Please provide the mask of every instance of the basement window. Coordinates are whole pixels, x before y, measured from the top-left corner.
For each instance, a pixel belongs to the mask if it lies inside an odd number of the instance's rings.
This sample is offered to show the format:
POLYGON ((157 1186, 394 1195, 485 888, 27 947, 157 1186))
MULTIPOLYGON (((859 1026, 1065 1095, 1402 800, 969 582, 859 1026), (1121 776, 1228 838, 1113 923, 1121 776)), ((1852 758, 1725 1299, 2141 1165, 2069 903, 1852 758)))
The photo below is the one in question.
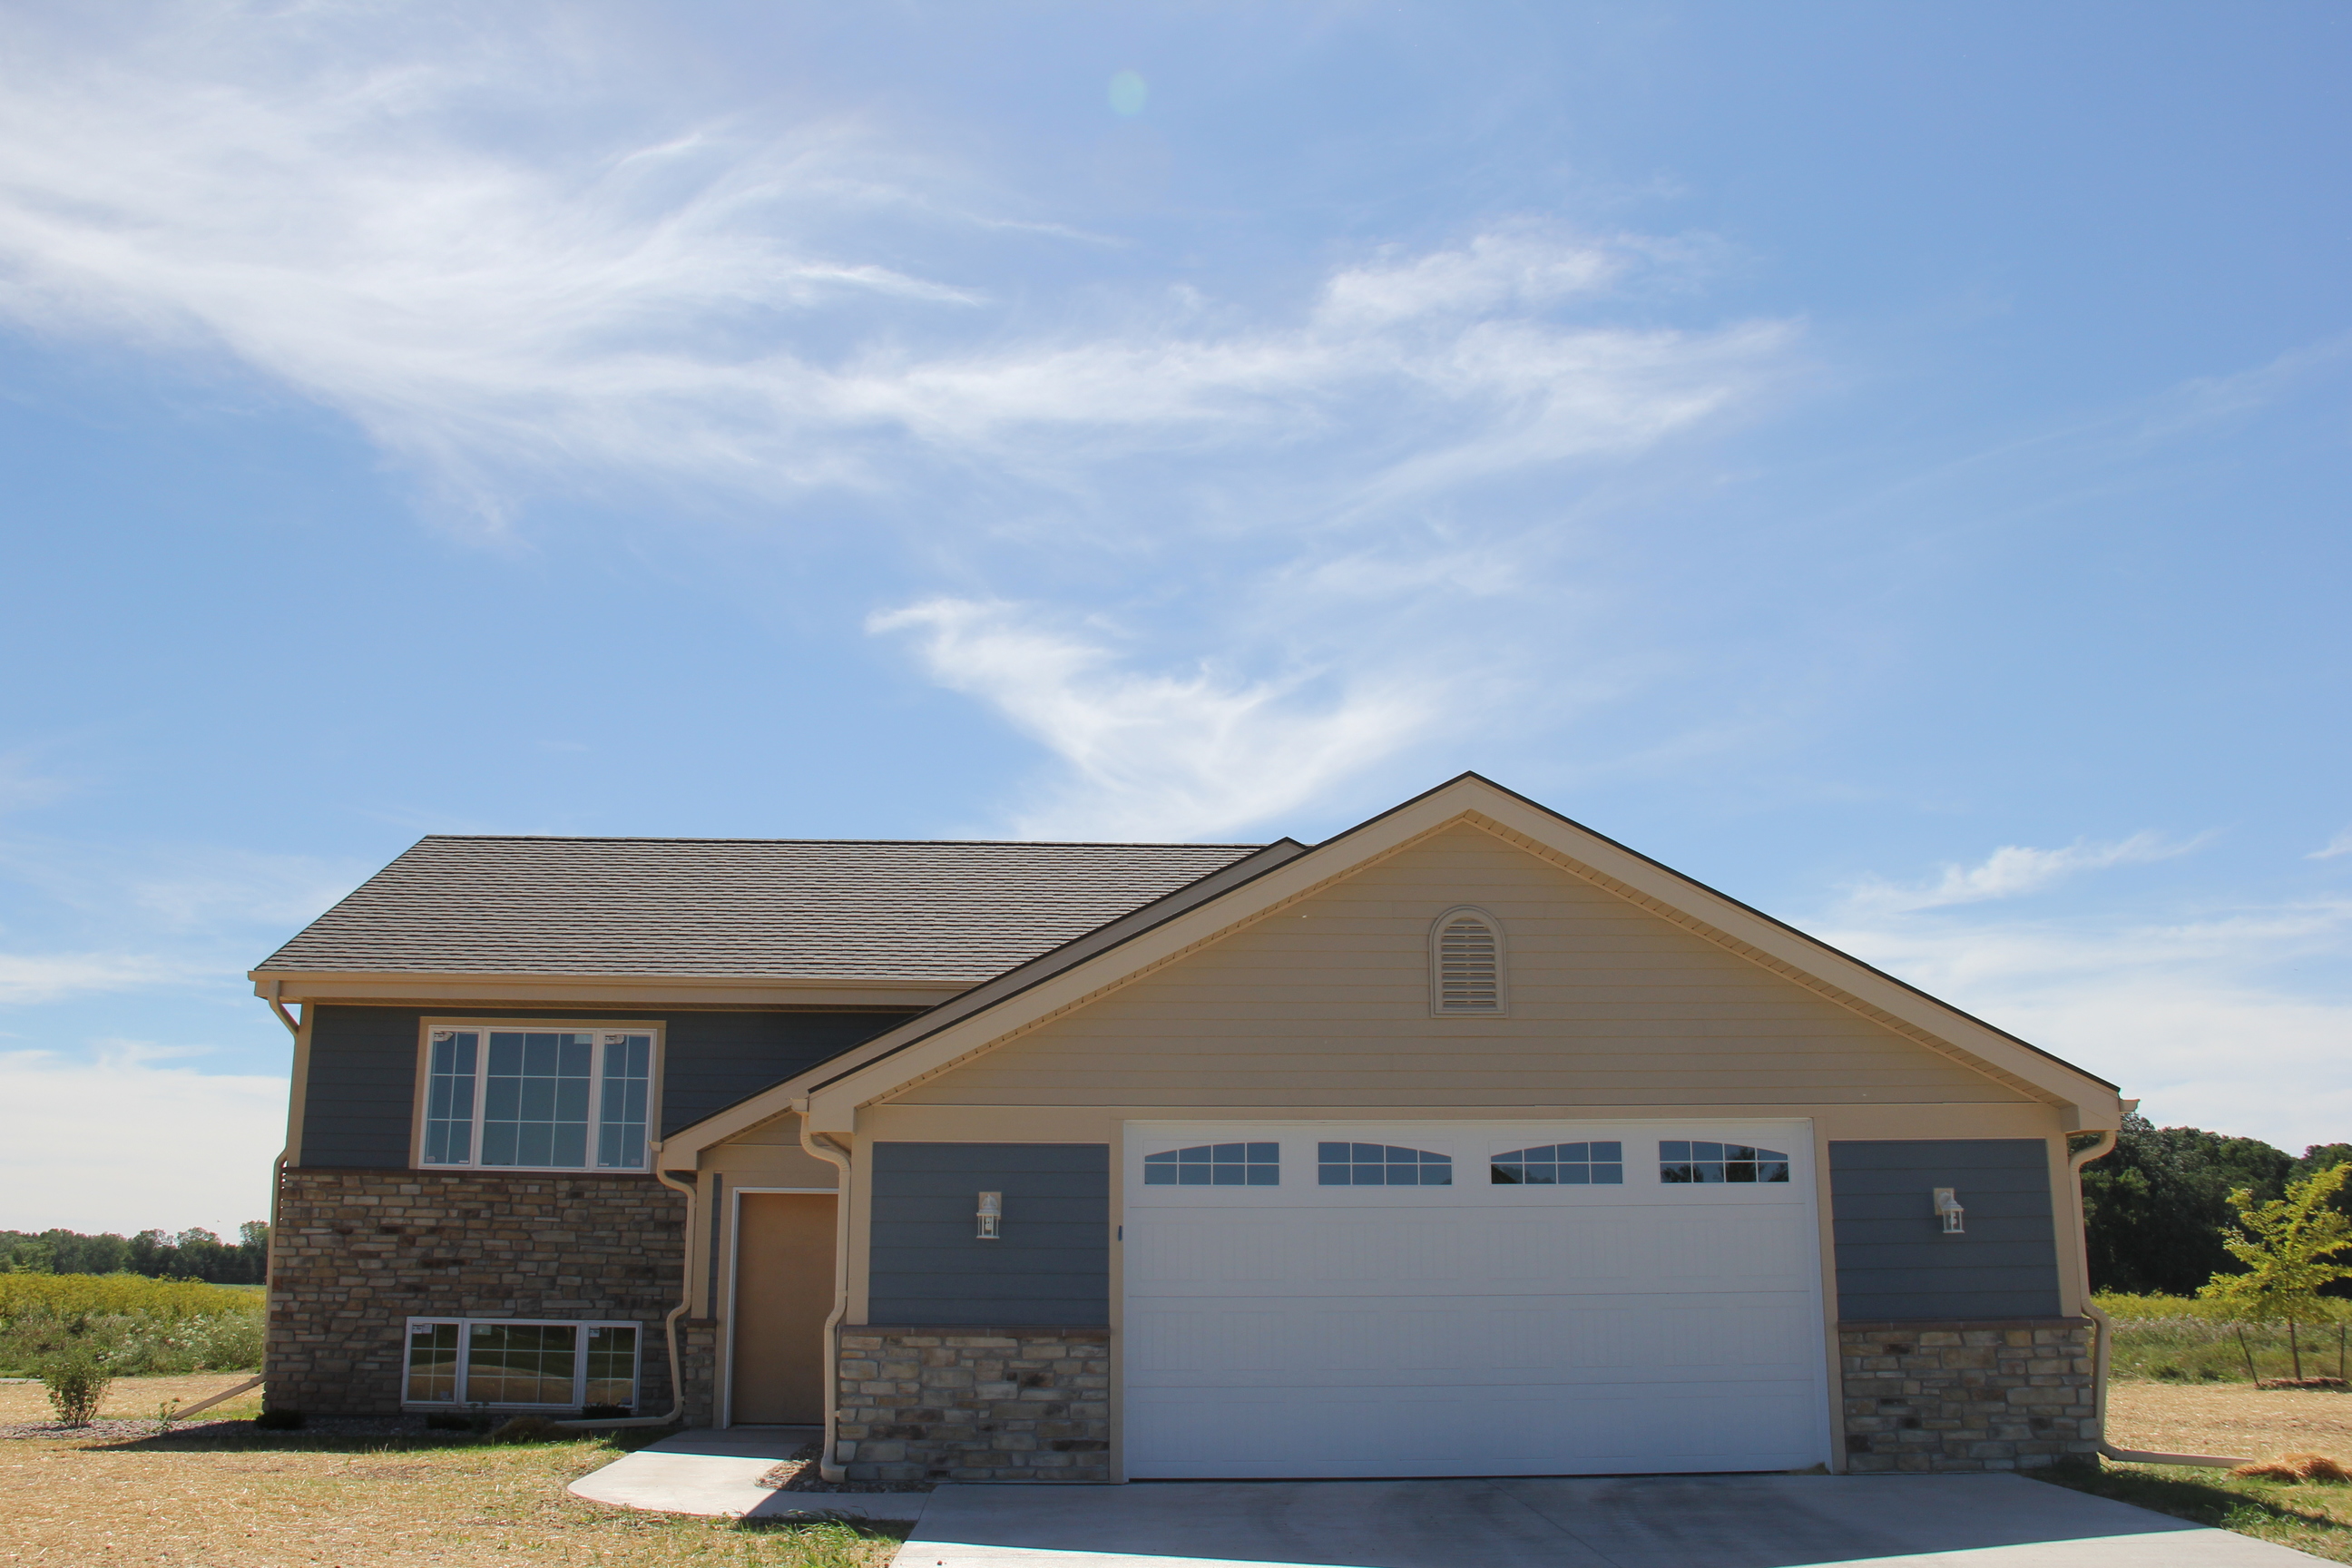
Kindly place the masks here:
POLYGON ((635 1171, 646 1170, 658 1040, 652 1029, 456 1026, 428 1027, 425 1038, 419 1164, 431 1167, 635 1171))
POLYGON ((1430 933, 1431 1005, 1433 1014, 1439 1016, 1500 1016, 1506 1011, 1505 951, 1500 923, 1484 910, 1459 907, 1438 917, 1430 933))
POLYGON ((576 1409, 587 1407, 629 1408, 636 1403, 639 1325, 624 1323, 500 1320, 409 1319, 403 1401, 406 1404, 576 1409))

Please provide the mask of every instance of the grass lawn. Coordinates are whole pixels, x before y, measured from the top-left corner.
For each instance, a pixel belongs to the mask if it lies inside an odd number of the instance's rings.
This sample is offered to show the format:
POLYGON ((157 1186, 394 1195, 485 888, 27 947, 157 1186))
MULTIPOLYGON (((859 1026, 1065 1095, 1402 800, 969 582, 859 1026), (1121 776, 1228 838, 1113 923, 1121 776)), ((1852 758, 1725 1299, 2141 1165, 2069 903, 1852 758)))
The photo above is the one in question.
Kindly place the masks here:
POLYGON ((2284 1482, 2244 1479, 2216 1470, 2106 1463, 2102 1466, 2081 1465, 2027 1472, 2034 1478, 2201 1523, 2245 1534, 2332 1562, 2352 1563, 2352 1485, 2342 1483, 2284 1482))
MULTIPOLYGON (((2318 1452, 2352 1462, 2352 1395, 2336 1392, 2257 1390, 2247 1384, 2200 1385, 2118 1380, 2109 1389, 2109 1440, 2122 1447, 2273 1458, 2289 1452, 2318 1452)), ((2329 1561, 2352 1564, 2352 1484, 2248 1479, 2213 1469, 2105 1463, 2028 1473, 2035 1478, 2271 1542, 2329 1561)))
MULTIPOLYGON (((213 1568, 882 1568, 898 1547, 898 1531, 837 1524, 754 1524, 653 1514, 589 1503, 564 1490, 569 1481, 617 1458, 624 1445, 609 1437, 508 1447, 473 1439, 337 1438, 298 1432, 222 1440, 164 1436, 125 1444, 46 1438, 0 1441, 0 1564, 75 1568, 89 1564, 184 1564, 213 1568)), ((161 1390, 132 1386, 117 1399, 122 1415, 152 1414, 161 1390)))

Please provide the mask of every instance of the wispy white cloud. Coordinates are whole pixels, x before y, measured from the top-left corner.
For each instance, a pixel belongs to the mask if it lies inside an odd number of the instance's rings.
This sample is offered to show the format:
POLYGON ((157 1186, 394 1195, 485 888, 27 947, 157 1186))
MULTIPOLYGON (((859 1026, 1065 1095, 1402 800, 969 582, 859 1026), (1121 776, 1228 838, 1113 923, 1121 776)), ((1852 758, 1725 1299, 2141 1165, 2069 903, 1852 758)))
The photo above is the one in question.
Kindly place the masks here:
POLYGON ((2328 859, 2352 853, 2352 828, 2347 828, 2336 834, 2327 844, 2305 856, 2308 859, 2328 859))
POLYGON ((247 940, 256 928, 293 927, 314 918, 356 886, 374 868, 360 861, 206 846, 94 845, 67 841, 25 839, 0 844, 0 873, 86 915, 175 935, 196 931, 247 940))
POLYGON ((530 53, 521 34, 469 21, 465 49, 399 31, 369 7, 311 7, 295 29, 342 28, 339 66, 272 42, 281 23, 232 5, 155 8, 158 25, 96 56, 21 43, 0 66, 0 311, 51 330, 107 330, 216 348, 349 416, 425 470, 495 511, 509 485, 593 471, 781 491, 813 485, 885 487, 919 456, 1062 483, 1121 453, 1276 449, 1321 439, 1348 449, 1345 471, 1461 472, 1642 445, 1719 408, 1789 337, 1771 323, 1698 332, 1557 323, 1544 312, 1655 259, 1638 240, 1596 240, 1518 223, 1416 255, 1391 250, 1337 269, 1288 318, 1205 325, 1139 295, 1123 317, 1002 330, 985 288, 960 279, 960 236, 1004 220, 937 200, 963 172, 839 117, 755 131, 749 121, 682 121, 653 135, 489 140, 470 131, 479 93, 494 81, 511 116, 556 118, 558 94, 503 73, 530 53), (926 230, 922 243, 885 247, 860 224, 880 210, 926 230), (1386 405, 1374 463, 1350 434, 1367 398, 1386 405), (970 348, 942 311, 989 321, 986 348, 970 348))
POLYGON ((198 966, 184 960, 135 953, 0 953, 0 1005, 52 1002, 77 995, 153 986, 185 981, 200 973, 198 966))
POLYGON ((2197 841, 2175 842, 2151 832, 2142 832, 2111 843, 2083 842, 2055 849, 2004 845, 1974 866, 1947 865, 1933 882, 1906 885, 1871 879, 1855 884, 1848 893, 1856 907, 1885 912, 1919 910, 2014 897, 2039 891, 2079 872, 2170 858, 2196 848, 2197 841))
MULTIPOLYGON (((1017 195, 936 136, 916 147, 877 119, 810 105, 715 105, 672 97, 548 9, 472 14, 332 3, 271 8, 228 0, 163 0, 69 37, 30 28, 0 58, 0 318, 45 332, 109 334, 241 366, 351 419, 468 516, 495 525, 539 493, 645 485, 764 503, 827 488, 904 528, 968 608, 924 622, 928 647, 957 645, 964 663, 925 667, 1043 741, 1064 769, 1027 823, 1076 821, 1072 791, 1121 801, 1084 820, 1220 833, 1431 733, 1428 714, 1472 707, 1466 685, 1509 634, 1461 608, 1465 584, 1525 577, 1534 519, 1438 526, 1433 512, 1477 515, 1475 487, 1548 465, 1622 460, 1757 405, 1793 375, 1800 327, 1773 320, 1668 326, 1615 303, 1693 269, 1691 246, 1506 215, 1418 246, 1369 245, 1247 304, 1125 267, 1042 309, 995 246, 1076 270, 1112 251, 1045 195, 1017 195), (1133 665, 1068 632, 1068 604, 1142 620, 1065 562, 1073 542, 1137 559, 1197 542, 1220 550, 1223 605, 1133 665), (1391 657, 1396 624, 1426 605, 1412 669, 1391 657), (1222 787, 1210 773, 1228 765, 1302 781, 1222 787), (1387 574, 1380 617, 1363 614, 1371 576, 1387 574), (1001 595, 1039 609, 971 611, 1001 595)), ((222 899, 198 876, 151 885, 145 908, 184 921, 222 899)))
POLYGON ((940 598, 873 617, 873 631, 914 633, 935 679, 988 702, 1068 765, 1066 784, 1019 816, 1015 830, 1027 837, 1202 838, 1224 835, 1307 801, 1342 777, 1423 735, 1436 717, 1436 691, 1402 683, 1332 680, 1329 671, 1300 670, 1282 679, 1243 679, 1204 664, 1176 673, 1137 672, 1099 643, 1047 624, 1034 610, 1010 605, 940 598))
POLYGON ((2352 1045, 2352 1002, 2312 991, 2289 978, 2313 963, 2340 963, 2352 951, 2352 899, 2184 907, 2167 916, 2095 906, 2029 915, 1998 907, 2000 900, 2049 889, 2079 873, 2173 858, 2197 846, 2143 833, 2112 842, 2083 842, 2056 851, 2006 846, 1972 866, 1948 866, 1935 880, 1905 886, 1875 879, 1847 889, 1835 910, 1807 927, 1834 944, 2117 1084, 2159 1122, 2188 1123, 2266 1139, 2288 1148, 2342 1138, 2352 1119, 2352 1087, 2341 1087, 2340 1063, 2352 1045), (2279 1082, 2297 1083, 2294 1095, 2278 1094, 2279 1082))
POLYGON ((43 1051, 0 1051, 0 1228, 130 1232, 155 1226, 174 1231, 197 1226, 232 1236, 237 1224, 268 1215, 270 1161, 285 1140, 287 1080, 283 1076, 205 1074, 184 1064, 203 1051, 116 1038, 100 1041, 86 1058, 43 1051), (91 1159, 93 1142, 103 1142, 106 1157, 91 1159))

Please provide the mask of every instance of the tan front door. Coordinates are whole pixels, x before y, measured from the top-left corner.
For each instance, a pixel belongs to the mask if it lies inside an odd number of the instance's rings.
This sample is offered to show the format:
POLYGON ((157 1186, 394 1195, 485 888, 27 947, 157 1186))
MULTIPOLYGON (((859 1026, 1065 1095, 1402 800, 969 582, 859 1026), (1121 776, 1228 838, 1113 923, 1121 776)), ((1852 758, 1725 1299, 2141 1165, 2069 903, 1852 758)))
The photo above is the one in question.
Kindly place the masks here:
POLYGON ((835 1279, 835 1199, 831 1194, 746 1193, 740 1199, 734 1294, 731 1422, 740 1425, 814 1425, 822 1422, 824 1400, 824 1323, 833 1306, 835 1279))

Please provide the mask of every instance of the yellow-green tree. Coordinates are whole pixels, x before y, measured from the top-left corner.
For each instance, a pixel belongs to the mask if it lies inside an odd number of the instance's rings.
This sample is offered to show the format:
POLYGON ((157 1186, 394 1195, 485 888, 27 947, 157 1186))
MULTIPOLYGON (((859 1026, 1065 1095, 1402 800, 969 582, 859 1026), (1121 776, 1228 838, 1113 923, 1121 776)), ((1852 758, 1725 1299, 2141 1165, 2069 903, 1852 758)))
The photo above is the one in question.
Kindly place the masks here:
POLYGON ((2331 1202, 2352 1175, 2352 1163, 2345 1163, 2287 1185, 2283 1199, 2257 1204, 2250 1189, 2239 1188, 2229 1198, 2239 1222, 2224 1230, 2223 1244, 2247 1268, 2244 1273, 2215 1275, 2199 1292, 2200 1297, 2258 1324, 2283 1321, 2287 1324, 2295 1378, 2303 1377, 2295 1324, 2335 1318, 2336 1305, 2319 1293, 2325 1286, 2352 1275, 2340 1255, 2352 1248, 2352 1217, 2336 1210, 2331 1202))

